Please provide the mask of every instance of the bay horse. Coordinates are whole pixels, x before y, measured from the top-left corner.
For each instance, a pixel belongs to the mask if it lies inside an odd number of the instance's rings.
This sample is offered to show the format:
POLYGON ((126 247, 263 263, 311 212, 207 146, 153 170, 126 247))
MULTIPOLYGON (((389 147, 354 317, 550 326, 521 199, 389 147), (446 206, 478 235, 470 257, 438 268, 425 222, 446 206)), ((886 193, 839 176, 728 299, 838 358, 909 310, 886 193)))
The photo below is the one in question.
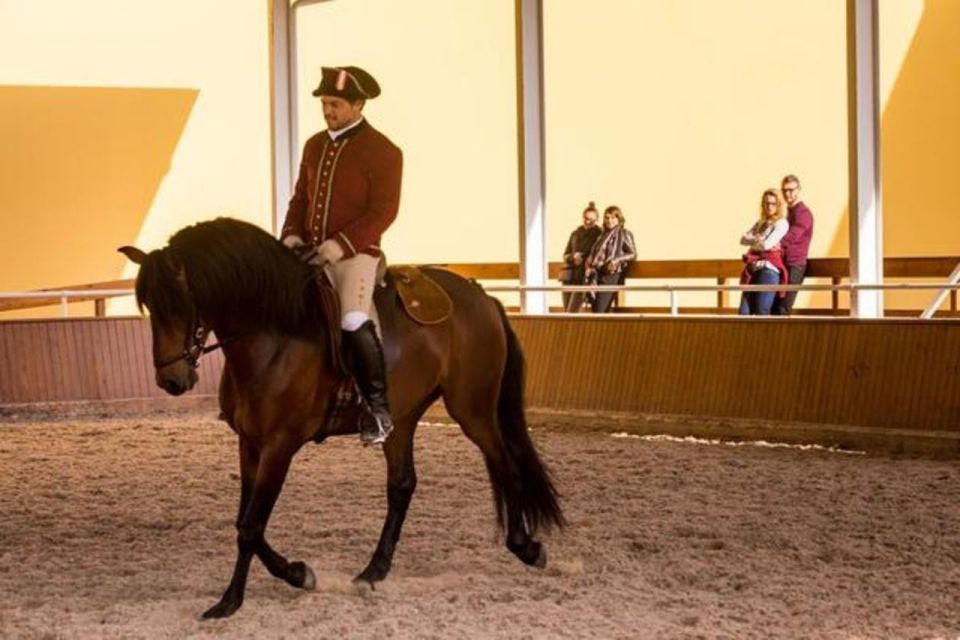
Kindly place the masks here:
MULTIPOLYGON (((316 588, 315 574, 306 563, 289 561, 270 547, 264 533, 294 455, 305 443, 356 431, 356 421, 328 421, 338 386, 338 370, 333 366, 336 330, 324 321, 314 267, 307 266, 270 234, 251 224, 225 217, 187 227, 174 234, 165 248, 147 253, 130 246, 119 250, 140 266, 135 287, 138 306, 149 311, 156 384, 172 395, 179 395, 196 385, 196 362, 211 330, 221 342, 225 363, 218 388, 222 417, 238 436, 241 479, 237 529, 237 555, 232 577, 221 599, 203 614, 206 619, 230 616, 242 605, 249 566, 255 554, 271 574, 302 590, 316 588)), ((354 581, 373 585, 387 576, 417 479, 413 456, 413 437, 420 417, 440 397, 450 415, 483 454, 491 484, 497 522, 508 549, 527 565, 542 567, 546 561, 546 549, 533 535, 566 524, 555 487, 527 431, 524 409, 524 356, 500 302, 484 293, 478 284, 441 269, 425 269, 453 301, 453 312, 446 320, 432 325, 417 324, 401 309, 393 286, 377 287, 376 300, 389 370, 388 389, 395 429, 383 446, 387 467, 387 515, 373 556, 354 581)))

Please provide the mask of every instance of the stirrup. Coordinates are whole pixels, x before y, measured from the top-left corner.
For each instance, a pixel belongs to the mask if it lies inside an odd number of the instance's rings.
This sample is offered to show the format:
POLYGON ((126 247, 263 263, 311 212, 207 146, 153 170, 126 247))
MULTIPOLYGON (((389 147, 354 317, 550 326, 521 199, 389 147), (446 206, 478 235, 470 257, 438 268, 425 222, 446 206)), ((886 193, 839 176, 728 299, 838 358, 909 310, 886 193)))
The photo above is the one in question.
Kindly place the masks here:
POLYGON ((383 444, 394 428, 392 422, 388 417, 386 421, 372 411, 368 409, 360 420, 360 431, 361 441, 364 446, 383 444))

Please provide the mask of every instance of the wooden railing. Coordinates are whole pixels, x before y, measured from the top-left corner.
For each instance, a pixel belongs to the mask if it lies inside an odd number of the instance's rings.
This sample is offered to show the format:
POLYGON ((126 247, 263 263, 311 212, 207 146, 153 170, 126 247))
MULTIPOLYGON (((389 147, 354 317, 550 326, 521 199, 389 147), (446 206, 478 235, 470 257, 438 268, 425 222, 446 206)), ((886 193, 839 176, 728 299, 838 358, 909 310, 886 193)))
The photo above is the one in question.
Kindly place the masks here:
MULTIPOLYGON (((743 266, 742 260, 730 259, 726 260, 688 260, 638 261, 632 264, 626 277, 642 279, 714 279, 719 286, 738 283, 743 266)), ((940 256, 936 257, 890 257, 884 259, 884 277, 888 279, 947 279, 960 262, 960 256, 940 256)), ((829 280, 831 285, 839 285, 850 278, 850 263, 848 258, 816 258, 808 260, 807 281, 820 279, 829 280)), ((684 307, 683 311, 687 313, 736 313, 736 307, 730 305, 726 291, 718 291, 716 306, 707 308, 684 307)), ((846 315, 848 311, 840 307, 840 292, 832 291, 830 309, 795 308, 793 313, 816 315, 846 315)), ((956 314, 958 308, 956 291, 950 291, 950 315, 956 314)), ((663 308, 620 307, 625 312, 663 311, 663 308)), ((556 278, 563 265, 559 263, 552 263, 550 273, 552 278, 556 278)), ((902 315, 896 310, 887 310, 888 315, 902 315)))
MULTIPOLYGON (((695 260, 645 260, 632 263, 627 274, 628 279, 647 279, 670 280, 699 279, 714 280, 718 285, 737 284, 743 265, 742 261, 735 259, 695 260)), ((884 277, 900 279, 947 279, 960 261, 960 256, 943 256, 939 257, 887 257, 884 262, 884 277)), ((79 291, 126 290, 132 292, 134 280, 126 279, 38 290, 52 292, 49 297, 12 298, 0 299, 0 312, 61 304, 62 298, 53 292, 64 290, 79 291)), ((520 269, 518 263, 439 263, 434 265, 447 269, 468 278, 487 281, 519 280, 520 269)), ((807 279, 828 279, 831 284, 838 285, 850 278, 850 264, 847 258, 819 258, 809 260, 807 279)), ((733 313, 737 310, 730 306, 727 291, 717 291, 715 307, 684 307, 684 313, 733 313)), ((95 316, 105 316, 107 298, 130 294, 105 295, 93 292, 90 296, 72 295, 69 302, 93 301, 95 316)), ((827 309, 794 309, 797 314, 846 315, 846 310, 840 307, 839 292, 833 291, 831 297, 831 306, 827 309)), ((632 307, 620 306, 619 310, 629 312, 663 312, 667 307, 632 307)), ((549 265, 549 278, 555 282, 564 264, 552 261, 549 265)), ((957 291, 950 291, 950 316, 957 313, 957 291)))
MULTIPOLYGON (((33 293, 51 292, 50 297, 16 297, 0 299, 0 312, 57 305, 63 303, 63 297, 54 292, 67 290, 74 291, 128 290, 133 293, 134 280, 129 279, 100 282, 41 289, 33 293)), ((89 296, 81 295, 72 295, 69 299, 70 303, 90 301, 94 301, 94 313, 97 317, 106 315, 106 299, 130 294, 121 294, 105 295, 101 293, 93 293, 89 296)))

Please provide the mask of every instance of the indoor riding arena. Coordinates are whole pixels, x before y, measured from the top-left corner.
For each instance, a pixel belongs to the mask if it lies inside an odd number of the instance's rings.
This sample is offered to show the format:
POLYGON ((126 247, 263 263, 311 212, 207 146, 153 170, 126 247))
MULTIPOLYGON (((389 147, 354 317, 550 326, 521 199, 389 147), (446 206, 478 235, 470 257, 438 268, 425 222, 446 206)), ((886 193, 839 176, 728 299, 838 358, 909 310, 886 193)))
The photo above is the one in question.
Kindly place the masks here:
MULTIPOLYGON (((954 637, 959 624, 955 595, 960 584, 960 536, 955 525, 960 478, 956 464, 956 382, 947 383, 957 331, 947 320, 925 326, 890 320, 865 328, 849 320, 799 320, 753 327, 733 319, 513 319, 529 358, 528 404, 531 433, 555 479, 568 526, 543 537, 549 552, 544 569, 525 567, 506 550, 498 533, 482 456, 438 407, 418 427, 416 447, 419 481, 391 575, 373 591, 351 585, 374 547, 386 506, 383 457, 351 436, 307 445, 294 462, 268 531, 277 550, 311 564, 318 578, 315 592, 293 589, 254 564, 243 609, 225 621, 201 621, 198 615, 216 600, 231 568, 238 486, 236 438, 218 418, 212 393, 218 357, 202 361, 196 397, 167 401, 41 403, 6 407, 2 433, 2 632, 3 637, 230 638, 330 637, 954 637), (729 367, 710 355, 693 371, 667 365, 665 354, 732 350, 748 331, 763 331, 784 345, 799 326, 824 369, 797 371, 823 380, 791 402, 834 412, 772 419, 731 417, 737 404, 751 402, 729 367), (594 340, 620 340, 638 373, 611 390, 607 411, 562 391, 575 381, 558 375, 595 348, 594 340), (944 353, 906 371, 894 365, 946 341, 944 353), (852 404, 877 409, 854 415, 852 404), (677 415, 685 403, 696 416, 677 415)), ((118 392, 136 382, 151 398, 149 366, 120 364, 148 356, 148 325, 139 319, 78 320, 4 323, 1 346, 24 364, 23 374, 51 389, 58 374, 92 382, 85 392, 118 392), (55 364, 54 351, 72 354, 55 364)))
POLYGON ((955 639, 960 637, 960 219, 948 191, 960 167, 960 4, 951 0, 595 0, 591 4, 534 0, 185 0, 127 3, 51 1, 0 8, 0 48, 11 63, 0 74, 0 298, 0 639, 342 638, 694 638, 955 639), (385 172, 349 164, 373 127, 402 153, 402 195, 377 233, 356 231, 386 206, 385 172), (362 255, 390 258, 368 281, 376 302, 357 329, 350 303, 362 255), (308 205, 305 243, 288 240, 302 198, 308 205), (355 337, 369 322, 376 358, 355 337), (340 196, 344 177, 370 199, 340 196), (594 225, 594 240, 578 252, 579 236, 594 225), (327 233, 358 202, 348 225, 327 233), (372 424, 384 442, 363 442, 372 424))

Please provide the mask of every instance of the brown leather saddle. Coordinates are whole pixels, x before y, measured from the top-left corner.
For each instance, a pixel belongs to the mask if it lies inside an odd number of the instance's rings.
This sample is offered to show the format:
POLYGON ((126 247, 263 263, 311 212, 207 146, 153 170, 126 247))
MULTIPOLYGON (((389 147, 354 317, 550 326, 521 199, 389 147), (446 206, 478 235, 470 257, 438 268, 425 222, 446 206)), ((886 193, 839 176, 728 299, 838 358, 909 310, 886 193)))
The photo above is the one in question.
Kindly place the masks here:
POLYGON ((416 322, 423 325, 433 325, 444 321, 449 318, 453 310, 453 303, 446 291, 424 271, 414 266, 398 266, 387 269, 387 277, 392 280, 407 315, 416 322))
MULTIPOLYGON (((446 321, 453 313, 453 302, 445 290, 423 270, 414 266, 387 267, 374 296, 378 315, 387 368, 392 370, 400 358, 400 342, 392 337, 398 320, 397 311, 400 307, 408 318, 421 325, 434 325, 446 321)), ((325 275, 317 279, 317 288, 327 327, 328 352, 331 359, 330 365, 338 374, 339 380, 333 391, 325 428, 314 437, 318 443, 331 433, 349 433, 356 430, 356 422, 362 401, 350 370, 349 355, 342 351, 339 296, 325 275)))

